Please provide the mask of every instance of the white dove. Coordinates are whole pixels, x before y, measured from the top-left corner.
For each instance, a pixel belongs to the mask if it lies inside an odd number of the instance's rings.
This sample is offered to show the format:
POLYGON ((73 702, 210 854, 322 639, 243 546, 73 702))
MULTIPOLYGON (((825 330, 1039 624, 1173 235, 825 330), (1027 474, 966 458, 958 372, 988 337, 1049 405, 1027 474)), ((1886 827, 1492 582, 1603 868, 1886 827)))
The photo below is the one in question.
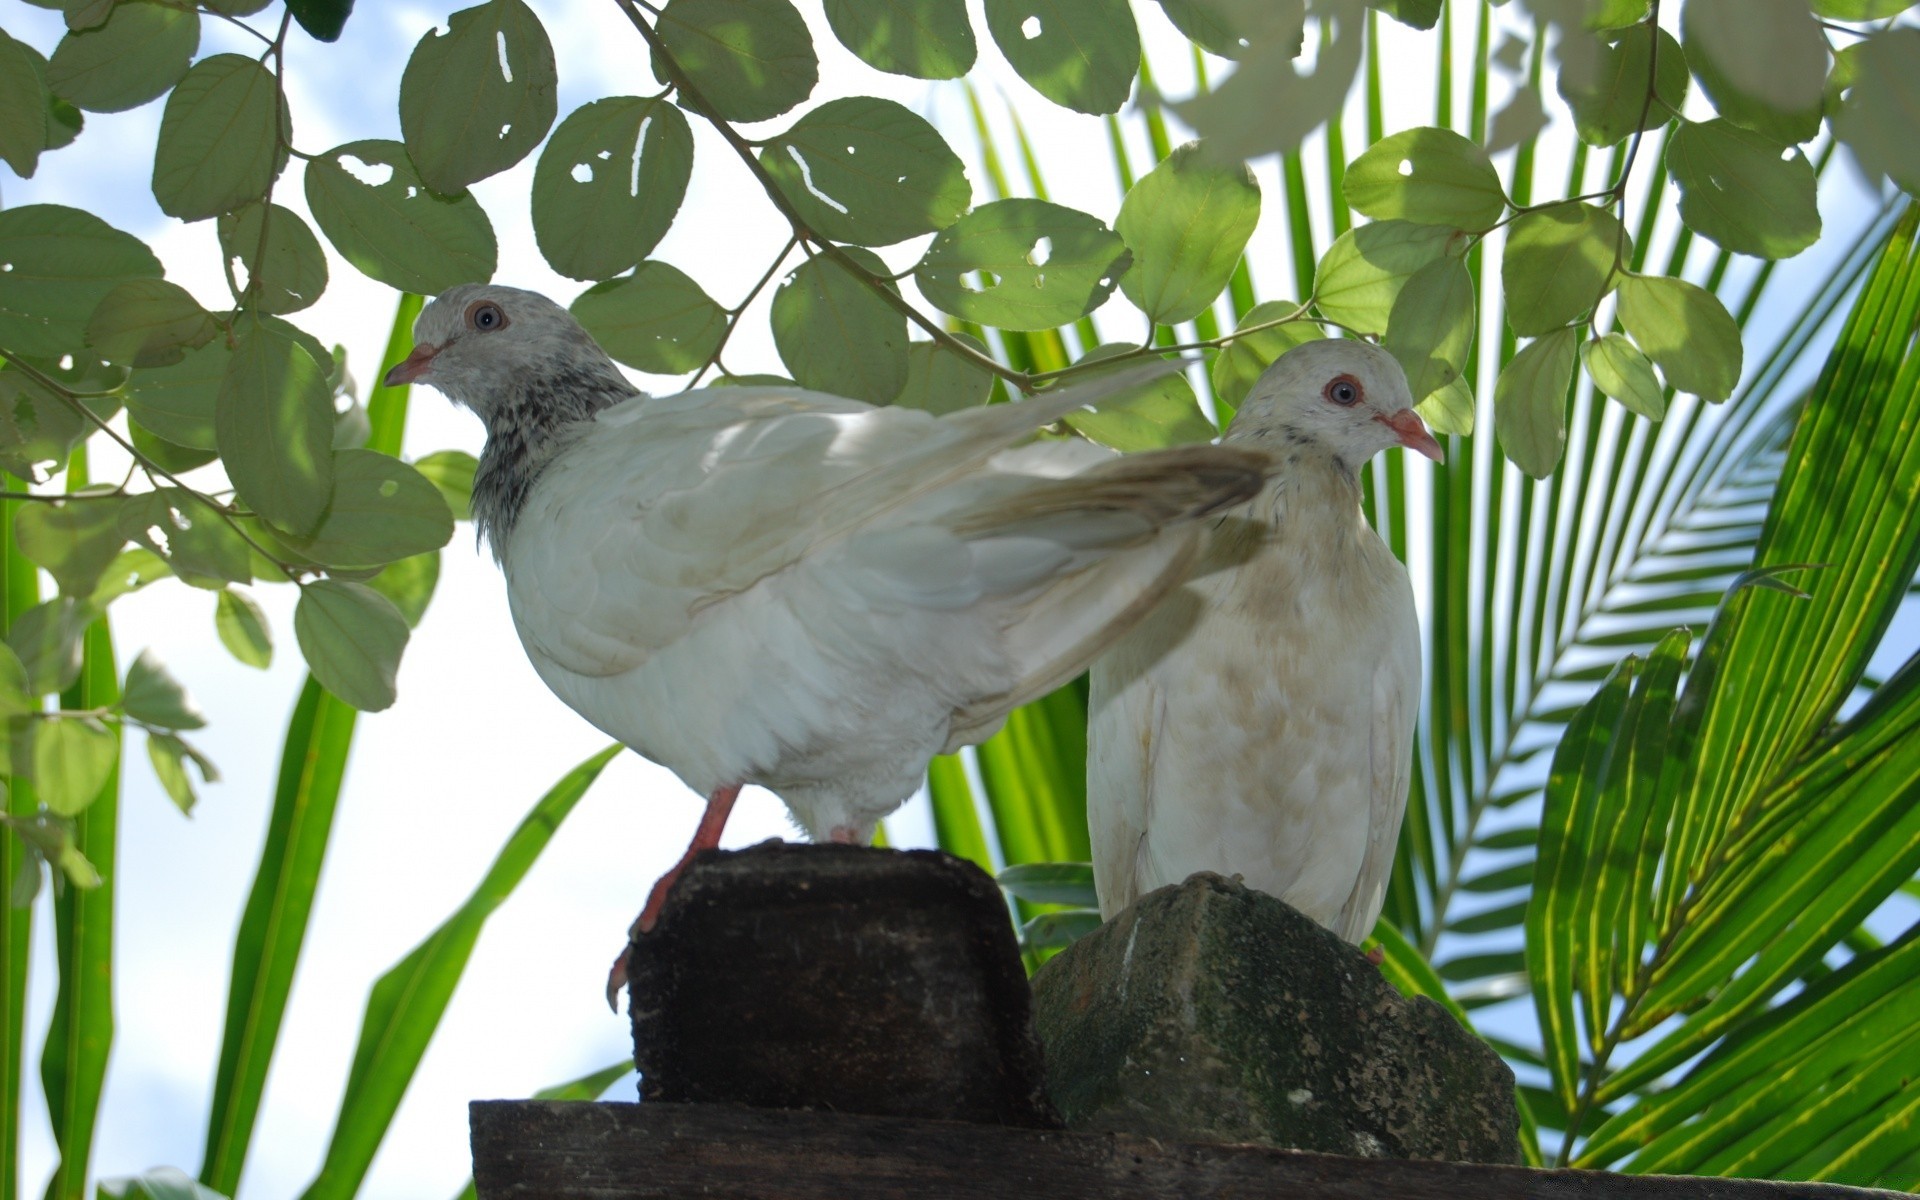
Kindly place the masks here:
MULTIPOLYGON (((941 417, 786 387, 722 387, 655 398, 639 394, 568 312, 536 292, 468 284, 442 293, 417 318, 413 353, 387 373, 387 383, 426 382, 476 413, 488 430, 473 487, 472 512, 506 578, 513 621, 536 671, 560 698, 599 729, 674 772, 708 803, 687 855, 655 887, 635 926, 650 929, 676 876, 697 851, 714 846, 742 785, 761 784, 779 795, 812 838, 866 843, 881 818, 918 789, 931 756, 990 737, 1011 709, 1068 681, 1184 578, 1204 541, 1201 518, 1255 495, 1273 459, 1259 450, 1203 445, 1123 457, 1081 440, 1029 441, 1036 429, 1141 379, 1115 379, 941 417)), ((611 1002, 623 977, 624 953, 608 985, 611 1002)))
POLYGON ((1443 452, 1415 414, 1403 370, 1385 350, 1354 340, 1320 340, 1286 352, 1255 384, 1232 420, 1223 444, 1265 448, 1277 458, 1275 473, 1250 503, 1216 519, 1211 546, 1188 582, 1094 663, 1091 678, 1087 805, 1101 914, 1109 918, 1146 892, 1203 870, 1242 877, 1248 886, 1277 896, 1352 943, 1365 939, 1379 914, 1407 798, 1421 667, 1415 604, 1405 569, 1363 519, 1357 473, 1376 453, 1398 443, 1440 462, 1443 452))

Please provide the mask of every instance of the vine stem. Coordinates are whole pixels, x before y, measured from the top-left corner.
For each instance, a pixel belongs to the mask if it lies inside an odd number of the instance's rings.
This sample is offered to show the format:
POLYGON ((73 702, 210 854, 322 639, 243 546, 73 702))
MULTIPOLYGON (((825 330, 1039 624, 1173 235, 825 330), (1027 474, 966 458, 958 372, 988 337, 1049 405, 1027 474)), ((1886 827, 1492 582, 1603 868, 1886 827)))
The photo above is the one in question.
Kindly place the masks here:
POLYGON ((788 257, 800 243, 801 239, 797 233, 790 238, 760 278, 738 305, 724 310, 729 319, 716 347, 688 385, 689 390, 697 386, 708 371, 717 366, 726 347, 737 327, 739 317, 773 279, 788 257))

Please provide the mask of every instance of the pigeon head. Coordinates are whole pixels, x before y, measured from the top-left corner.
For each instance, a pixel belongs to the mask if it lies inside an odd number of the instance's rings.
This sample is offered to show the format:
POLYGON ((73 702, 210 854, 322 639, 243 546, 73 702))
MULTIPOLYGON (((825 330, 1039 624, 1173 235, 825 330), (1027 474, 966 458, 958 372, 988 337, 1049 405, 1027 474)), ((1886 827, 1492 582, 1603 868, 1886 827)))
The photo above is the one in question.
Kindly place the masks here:
POLYGON ((1325 446, 1351 472, 1383 450, 1399 444, 1439 462, 1444 460, 1441 448, 1415 412, 1404 372, 1392 354, 1368 342, 1350 339, 1318 339, 1293 348, 1276 360, 1255 383, 1234 417, 1228 436, 1314 442, 1325 446))
POLYGON ((489 284, 467 284, 449 289, 427 304, 414 324, 415 346, 407 358, 390 368, 384 379, 388 386, 417 382, 429 384, 478 415, 491 426, 505 409, 527 403, 529 396, 564 395, 569 391, 631 395, 634 390, 607 356, 566 309, 536 292, 489 284))

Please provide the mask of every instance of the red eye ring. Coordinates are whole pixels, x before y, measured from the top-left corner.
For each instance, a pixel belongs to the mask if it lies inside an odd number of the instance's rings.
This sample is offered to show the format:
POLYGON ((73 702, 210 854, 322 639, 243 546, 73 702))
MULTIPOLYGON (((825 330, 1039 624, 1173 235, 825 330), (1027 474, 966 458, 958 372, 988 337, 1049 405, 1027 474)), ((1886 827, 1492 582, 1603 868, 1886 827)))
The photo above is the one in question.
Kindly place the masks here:
POLYGON ((1364 389, 1360 382, 1351 375, 1342 374, 1331 380, 1323 390, 1323 395, 1328 401, 1344 407, 1351 407, 1364 399, 1364 389))
POLYGON ((470 305, 465 315, 466 321, 470 328, 483 332, 492 332, 505 328, 509 323, 505 313, 496 303, 490 300, 479 300, 470 305))

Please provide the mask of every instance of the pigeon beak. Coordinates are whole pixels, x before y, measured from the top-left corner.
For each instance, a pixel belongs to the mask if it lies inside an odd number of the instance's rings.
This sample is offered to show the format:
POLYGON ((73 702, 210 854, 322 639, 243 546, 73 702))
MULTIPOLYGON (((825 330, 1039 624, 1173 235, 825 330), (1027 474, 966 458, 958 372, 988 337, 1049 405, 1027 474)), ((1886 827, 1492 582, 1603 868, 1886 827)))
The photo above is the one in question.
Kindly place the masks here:
POLYGON ((1404 409, 1390 416, 1376 416, 1376 420, 1388 426, 1394 433, 1400 444, 1425 456, 1437 463, 1444 463, 1444 451, 1413 409, 1404 409))
POLYGON ((385 387, 398 387, 416 382, 429 371, 432 361, 440 348, 430 343, 423 342, 415 346, 407 358, 396 364, 385 374, 383 381, 385 387))

